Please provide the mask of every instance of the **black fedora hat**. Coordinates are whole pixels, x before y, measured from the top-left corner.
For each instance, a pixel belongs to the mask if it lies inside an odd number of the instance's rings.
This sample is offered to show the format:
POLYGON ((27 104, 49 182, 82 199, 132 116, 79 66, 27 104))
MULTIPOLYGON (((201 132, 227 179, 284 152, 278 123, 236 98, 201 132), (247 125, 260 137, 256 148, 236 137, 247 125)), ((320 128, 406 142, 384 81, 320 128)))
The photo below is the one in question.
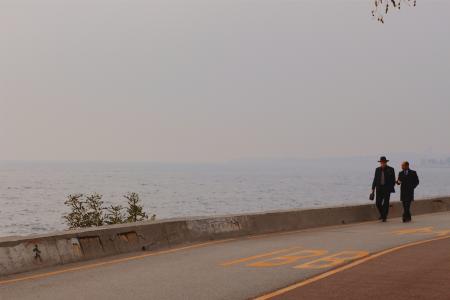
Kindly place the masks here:
POLYGON ((389 160, 386 160, 388 159, 384 156, 380 157, 380 160, 377 162, 389 162, 389 160))

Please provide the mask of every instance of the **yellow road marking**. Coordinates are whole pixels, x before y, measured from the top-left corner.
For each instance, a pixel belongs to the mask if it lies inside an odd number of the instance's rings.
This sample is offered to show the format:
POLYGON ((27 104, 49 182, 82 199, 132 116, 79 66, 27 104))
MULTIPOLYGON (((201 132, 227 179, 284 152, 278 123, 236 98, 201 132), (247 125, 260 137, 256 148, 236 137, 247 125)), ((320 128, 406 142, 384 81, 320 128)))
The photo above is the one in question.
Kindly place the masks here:
POLYGON ((379 257, 402 249, 426 243, 445 239, 450 238, 450 236, 446 236, 442 237, 436 238, 415 242, 395 247, 363 258, 348 264, 327 272, 323 273, 319 275, 287 287, 259 297, 258 297, 253 300, 267 300, 286 293, 295 289, 302 287, 333 275, 372 260, 379 257))
POLYGON ((329 268, 340 265, 344 264, 346 262, 355 260, 369 255, 369 253, 365 251, 345 251, 329 256, 325 257, 294 267, 296 269, 320 269, 329 268))
POLYGON ((261 261, 249 264, 247 265, 250 267, 272 267, 286 265, 294 263, 300 260, 319 256, 324 255, 329 251, 325 250, 309 250, 305 249, 300 251, 273 258, 265 261, 261 261))
POLYGON ((425 227, 421 228, 403 229, 401 230, 393 231, 393 233, 398 235, 415 234, 428 234, 433 233, 433 227, 425 227))
POLYGON ((15 283, 28 280, 40 279, 66 273, 96 268, 98 267, 110 265, 141 259, 148 257, 171 253, 180 251, 190 249, 198 248, 215 244, 223 243, 235 240, 236 239, 226 239, 217 241, 209 242, 193 245, 177 248, 155 252, 138 255, 129 257, 122 258, 96 263, 89 264, 76 267, 73 267, 55 271, 43 273, 27 276, 4 280, 0 281, 0 285, 15 283))
POLYGON ((440 231, 436 231, 438 237, 439 236, 443 236, 450 235, 450 230, 438 230, 440 231))
POLYGON ((235 260, 222 263, 220 265, 225 267, 238 264, 240 263, 247 262, 253 260, 270 256, 278 254, 300 248, 302 246, 298 246, 294 247, 281 249, 278 249, 278 250, 266 253, 264 253, 248 257, 235 260))

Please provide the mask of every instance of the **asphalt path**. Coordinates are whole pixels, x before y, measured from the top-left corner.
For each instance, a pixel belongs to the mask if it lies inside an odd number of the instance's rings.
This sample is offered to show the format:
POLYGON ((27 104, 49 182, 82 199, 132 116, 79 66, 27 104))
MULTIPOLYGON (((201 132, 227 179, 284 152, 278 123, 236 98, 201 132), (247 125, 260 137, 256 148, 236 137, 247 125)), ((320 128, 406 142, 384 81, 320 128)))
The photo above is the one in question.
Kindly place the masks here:
MULTIPOLYGON (((206 299, 281 299, 290 293, 343 275, 358 268, 407 249, 415 247, 427 240, 445 240, 450 234, 450 212, 418 216, 410 223, 402 223, 400 219, 390 219, 387 223, 371 222, 240 238, 183 246, 176 248, 153 252, 142 252, 53 268, 25 274, 0 278, 0 299, 193 299, 197 300, 206 299)), ((402 261, 393 260, 391 264, 383 265, 387 273, 398 268, 402 261)), ((432 256, 434 251, 431 245, 421 255, 432 256)), ((373 282, 378 289, 383 289, 383 283, 373 282)), ((344 286, 336 283, 335 287, 344 286)))
POLYGON ((334 274, 328 277, 271 298, 275 300, 339 300, 344 299, 349 300, 372 299, 395 300, 426 300, 430 299, 439 300, 450 300, 450 238, 445 238, 404 248, 387 254, 349 269, 334 274))

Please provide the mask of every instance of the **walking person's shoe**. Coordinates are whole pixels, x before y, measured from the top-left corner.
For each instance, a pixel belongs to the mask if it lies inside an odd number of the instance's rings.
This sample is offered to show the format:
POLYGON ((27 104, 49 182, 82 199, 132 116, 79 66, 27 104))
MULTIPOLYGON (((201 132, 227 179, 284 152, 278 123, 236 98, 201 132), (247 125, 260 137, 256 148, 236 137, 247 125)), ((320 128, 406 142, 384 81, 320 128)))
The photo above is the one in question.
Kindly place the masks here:
POLYGON ((388 219, 384 218, 383 217, 382 222, 387 222, 387 220, 388 219))

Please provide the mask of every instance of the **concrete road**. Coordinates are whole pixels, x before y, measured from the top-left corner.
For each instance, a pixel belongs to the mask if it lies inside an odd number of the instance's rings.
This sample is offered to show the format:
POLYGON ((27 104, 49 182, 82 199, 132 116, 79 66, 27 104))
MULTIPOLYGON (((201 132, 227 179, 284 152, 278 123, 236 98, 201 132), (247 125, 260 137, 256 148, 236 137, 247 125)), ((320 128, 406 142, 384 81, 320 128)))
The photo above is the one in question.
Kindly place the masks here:
MULTIPOLYGON (((347 266, 352 261, 361 262, 365 259, 375 261, 380 258, 371 259, 381 251, 414 242, 435 239, 444 239, 450 235, 450 213, 439 213, 415 217, 412 223, 403 223, 398 219, 390 219, 387 223, 373 222, 324 228, 294 232, 225 240, 188 246, 156 252, 141 252, 130 255, 76 264, 0 279, 0 299, 190 299, 246 299, 264 296, 259 299, 270 299, 277 296, 270 293, 305 281, 318 275, 347 266)), ((434 250, 432 246, 426 251, 430 256, 434 255, 434 250)), ((397 267, 395 263, 384 267, 393 270, 397 267)), ((337 273, 332 276, 340 277, 341 273, 337 273)))

